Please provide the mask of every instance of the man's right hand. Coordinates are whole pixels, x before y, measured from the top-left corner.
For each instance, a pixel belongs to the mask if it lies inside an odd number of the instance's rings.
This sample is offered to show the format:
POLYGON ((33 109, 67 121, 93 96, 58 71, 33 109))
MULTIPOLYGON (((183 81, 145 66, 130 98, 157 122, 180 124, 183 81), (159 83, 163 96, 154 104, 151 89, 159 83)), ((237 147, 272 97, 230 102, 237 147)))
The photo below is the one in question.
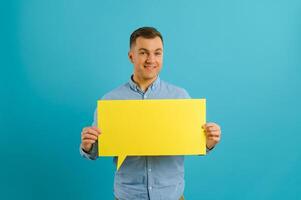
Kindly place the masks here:
POLYGON ((81 147, 85 152, 89 152, 91 150, 92 146, 96 141, 101 133, 100 129, 96 128, 98 127, 92 126, 94 127, 87 127, 83 128, 82 132, 81 133, 81 147))

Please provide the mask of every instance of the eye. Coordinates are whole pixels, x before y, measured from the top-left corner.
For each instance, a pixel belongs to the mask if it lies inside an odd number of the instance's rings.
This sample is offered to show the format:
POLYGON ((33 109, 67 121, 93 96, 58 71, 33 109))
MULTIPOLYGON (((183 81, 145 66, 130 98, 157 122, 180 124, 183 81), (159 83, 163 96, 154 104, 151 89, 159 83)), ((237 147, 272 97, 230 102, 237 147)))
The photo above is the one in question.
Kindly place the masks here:
POLYGON ((145 55, 147 53, 143 52, 139 52, 140 55, 145 55))
POLYGON ((163 54, 160 52, 156 52, 155 55, 157 56, 161 56, 163 54))

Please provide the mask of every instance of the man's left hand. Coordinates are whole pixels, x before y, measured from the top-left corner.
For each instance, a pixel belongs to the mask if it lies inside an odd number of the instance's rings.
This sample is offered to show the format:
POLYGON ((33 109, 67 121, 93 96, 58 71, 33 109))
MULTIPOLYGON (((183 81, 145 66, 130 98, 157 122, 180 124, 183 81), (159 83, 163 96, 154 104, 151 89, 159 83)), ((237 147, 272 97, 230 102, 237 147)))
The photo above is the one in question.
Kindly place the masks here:
POLYGON ((209 122, 211 123, 207 123, 201 127, 205 130, 206 136, 206 145, 209 150, 210 150, 220 141, 221 135, 221 130, 219 125, 215 123, 209 122))

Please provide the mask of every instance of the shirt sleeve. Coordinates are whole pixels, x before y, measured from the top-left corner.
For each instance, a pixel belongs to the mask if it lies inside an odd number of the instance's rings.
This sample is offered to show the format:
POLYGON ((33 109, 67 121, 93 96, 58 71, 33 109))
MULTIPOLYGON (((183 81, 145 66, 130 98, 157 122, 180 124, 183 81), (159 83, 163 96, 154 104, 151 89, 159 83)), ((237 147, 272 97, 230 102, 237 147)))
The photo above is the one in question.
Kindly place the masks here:
POLYGON ((182 94, 184 99, 191 99, 191 97, 188 92, 184 89, 182 89, 182 94))

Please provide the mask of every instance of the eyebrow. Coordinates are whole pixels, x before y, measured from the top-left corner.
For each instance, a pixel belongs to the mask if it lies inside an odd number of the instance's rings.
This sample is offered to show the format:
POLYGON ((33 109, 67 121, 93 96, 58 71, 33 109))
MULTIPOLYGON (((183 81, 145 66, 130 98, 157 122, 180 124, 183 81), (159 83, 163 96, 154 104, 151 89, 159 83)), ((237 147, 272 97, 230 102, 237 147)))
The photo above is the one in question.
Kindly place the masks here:
MULTIPOLYGON (((147 51, 148 52, 150 50, 143 48, 141 48, 137 51, 147 51)), ((162 48, 159 48, 154 51, 162 51, 162 48)))

